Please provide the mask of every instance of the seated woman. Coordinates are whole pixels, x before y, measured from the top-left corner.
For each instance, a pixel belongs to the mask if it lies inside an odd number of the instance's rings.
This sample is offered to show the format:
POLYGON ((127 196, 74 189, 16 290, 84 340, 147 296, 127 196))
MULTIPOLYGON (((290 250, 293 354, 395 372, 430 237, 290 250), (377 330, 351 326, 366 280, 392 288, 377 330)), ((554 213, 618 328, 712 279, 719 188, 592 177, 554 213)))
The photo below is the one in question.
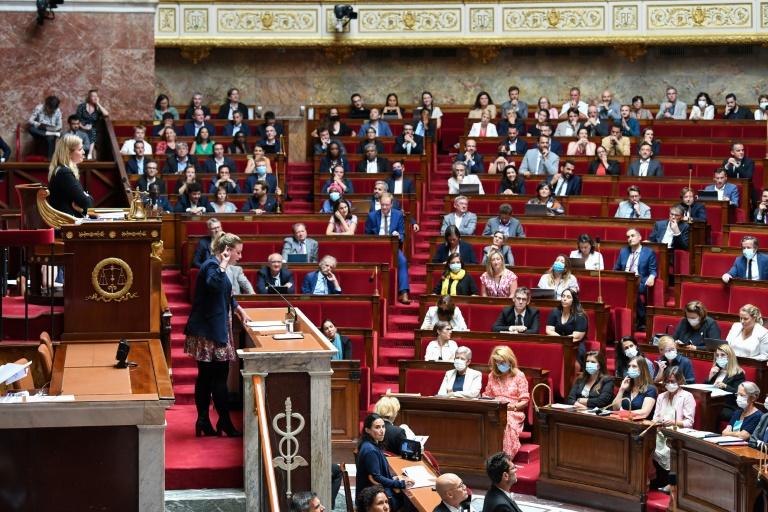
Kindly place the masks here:
POLYGON ((526 204, 533 204, 544 205, 548 208, 547 215, 553 216, 565 214, 564 209, 561 204, 552 195, 552 191, 550 185, 544 181, 537 185, 536 192, 536 197, 530 199, 526 204))
POLYGON ((359 496, 367 487, 381 486, 389 499, 393 502, 395 511, 404 505, 403 490, 413 486, 413 481, 405 477, 401 478, 393 475, 380 445, 384 440, 386 429, 384 419, 377 414, 373 413, 366 416, 357 449, 356 466, 356 492, 359 496))
POLYGON ((482 111, 480 118, 480 122, 474 123, 473 124, 468 134, 468 137, 498 137, 498 133, 495 125, 491 121, 492 117, 489 111, 487 109, 482 111))
POLYGON ((733 324, 726 338, 727 342, 733 349, 735 354, 740 357, 748 357, 761 360, 768 359, 768 331, 763 325, 762 315, 760 309, 751 304, 746 304, 740 308, 739 313, 740 321, 733 324))
POLYGON ((707 220, 706 206, 700 202, 696 202, 695 191, 688 187, 684 187, 681 191, 680 196, 681 200, 679 204, 683 211, 683 220, 687 222, 690 221, 699 221, 706 222, 707 220))
POLYGON ((166 130, 163 134, 161 141, 157 143, 156 150, 156 155, 162 155, 164 154, 169 156, 175 154, 176 147, 177 141, 177 136, 174 130, 166 130))
POLYGON ((735 394, 737 393, 739 387, 745 380, 745 373, 739 365, 737 358, 730 346, 724 343, 718 347, 713 356, 713 366, 709 373, 706 383, 733 394, 726 397, 726 401, 721 410, 720 419, 727 422, 730 419, 737 407, 735 394))
POLYGON ((470 119, 481 119, 483 111, 488 111, 491 120, 495 119, 497 114, 496 106, 490 96, 486 91, 482 91, 477 94, 476 99, 472 107, 467 116, 470 119))
POLYGON ((352 182, 346 178, 346 172, 343 165, 337 165, 332 168, 332 176, 323 183, 320 193, 328 193, 330 186, 335 183, 341 188, 342 194, 350 194, 354 193, 354 188, 352 182))
POLYGON ((197 136, 194 139, 191 149, 190 154, 197 155, 213 155, 213 147, 215 143, 211 138, 208 128, 204 126, 198 130, 197 136))
MULTIPOLYGON (((692 428, 694 423, 696 404, 694 397, 691 393, 681 388, 685 383, 685 377, 679 367, 671 366, 664 369, 662 381, 666 390, 659 395, 656 403, 653 420, 657 424, 664 427, 692 428)), ((657 442, 655 451, 653 455, 653 463, 656 470, 656 477, 651 481, 650 488, 668 492, 669 474, 671 467, 670 450, 666 443, 657 442)))
POLYGON ((479 293, 475 281, 465 269, 460 255, 453 253, 448 259, 445 264, 445 269, 440 280, 435 286, 433 290, 433 294, 448 295, 454 296, 457 295, 478 295, 479 293))
POLYGON ((763 414, 760 410, 755 407, 755 403, 759 397, 760 393, 759 387, 754 383, 750 381, 745 381, 738 387, 736 399, 737 408, 733 413, 729 423, 722 432, 722 436, 732 436, 744 440, 748 440, 750 436, 757 426, 763 414))
POLYGON ((488 261, 489 254, 494 251, 500 252, 505 265, 514 265, 514 258, 509 246, 505 244, 506 240, 506 234, 502 231, 497 231, 492 235, 491 244, 483 248, 483 258, 481 264, 486 265, 488 261))
POLYGON ((421 330, 432 330, 438 321, 448 322, 452 327, 454 331, 469 331, 460 310, 453 301, 450 295, 441 295, 437 302, 437 306, 430 306, 426 312, 424 320, 420 327, 421 330))
POLYGON ((648 120, 653 119, 653 115, 648 109, 644 108, 644 98, 641 96, 634 96, 632 99, 630 117, 640 120, 648 120))
POLYGON ((499 188, 500 193, 506 195, 522 195, 526 194, 525 178, 517 173, 516 167, 513 165, 507 165, 503 170, 501 181, 499 188))
POLYGON ((385 433, 382 448, 386 451, 397 455, 401 455, 403 441, 409 438, 414 438, 413 433, 407 426, 403 427, 394 425, 394 422, 399 412, 400 408, 399 400, 395 397, 387 394, 381 397, 376 403, 373 411, 384 419, 385 425, 385 433))
POLYGON ((716 110, 714 103, 710 97, 706 92, 700 92, 697 96, 695 101, 692 105, 689 117, 690 120, 712 120, 715 118, 716 110))
POLYGON ((216 189, 215 200, 211 204, 211 205, 216 213, 237 213, 237 206, 233 203, 228 201, 228 194, 226 186, 221 186, 216 189))
POLYGON ((319 169, 320 174, 330 173, 337 166, 341 165, 346 173, 350 172, 350 165, 347 157, 342 154, 340 144, 336 141, 332 141, 328 146, 327 152, 322 158, 320 162, 319 169))
POLYGON ((590 270, 604 270, 605 267, 602 254, 596 251, 595 241, 587 234, 582 234, 577 239, 577 248, 570 253, 569 258, 579 258, 584 260, 584 268, 590 270))
POLYGON ((595 151, 596 158, 589 163, 588 173, 594 175, 602 176, 609 175, 618 176, 621 172, 619 161, 608 159, 608 151, 602 146, 598 146, 595 151))
POLYGON ((570 263, 569 258, 560 253, 556 258, 553 264, 547 272, 541 276, 537 286, 538 288, 551 289, 555 291, 556 298, 560 299, 561 295, 564 290, 569 289, 578 292, 579 288, 578 282, 576 278, 571 272, 570 263))
POLYGON ((425 350, 425 361, 453 361, 458 345, 451 339, 452 329, 451 325, 447 322, 439 321, 435 325, 434 330, 438 338, 429 343, 425 350))
POLYGON ((472 357, 472 351, 466 346, 457 347, 453 361, 455 369, 446 371, 444 378, 438 391, 436 396, 444 396, 456 398, 480 398, 482 383, 482 373, 469 367, 472 357))
POLYGON ((583 410, 595 408, 602 408, 610 405, 613 399, 613 377, 607 373, 607 367, 602 352, 596 351, 590 351, 585 353, 585 363, 583 371, 572 387, 566 399, 566 404, 575 406, 576 410, 583 410))
POLYGON ((321 206, 319 213, 332 213, 334 209, 342 200, 342 191, 341 186, 335 183, 328 187, 328 199, 324 200, 323 204, 321 206))
POLYGON ((522 371, 518 368, 517 359, 512 350, 506 346, 498 346, 493 349, 489 361, 489 373, 486 388, 481 396, 507 402, 507 424, 505 430, 503 442, 503 450, 510 458, 514 458, 521 446, 519 436, 522 431, 530 398, 527 380, 522 371))
POLYGON ((253 153, 251 158, 249 158, 244 171, 244 174, 251 174, 256 172, 257 163, 264 165, 268 168, 266 170, 268 174, 272 174, 271 160, 267 158, 263 147, 256 145, 253 148, 253 153))
POLYGON ((457 165, 452 168, 452 177, 448 179, 448 194, 460 194, 460 184, 471 185, 478 185, 479 189, 478 194, 483 195, 485 194, 482 183, 477 175, 473 174, 466 175, 466 167, 457 165))
POLYGON ((702 302, 695 300, 687 303, 683 310, 685 318, 681 319, 675 330, 673 337, 678 343, 689 346, 687 348, 705 348, 704 339, 720 339, 721 335, 720 329, 718 323, 713 318, 708 316, 707 310, 702 302))
POLYGON ((339 333, 333 321, 329 319, 325 319, 321 325, 322 331, 328 340, 333 344, 337 351, 337 352, 332 358, 332 360, 347 360, 352 359, 352 342, 350 338, 339 333))
POLYGON ((357 149, 357 153, 361 155, 365 155, 365 146, 370 143, 372 143, 376 146, 377 154, 384 154, 384 146, 382 142, 377 139, 377 132, 375 128, 370 127, 366 129, 365 135, 359 143, 357 149))
POLYGON ((513 161, 511 156, 506 153, 504 144, 498 147, 497 155, 496 159, 489 163, 487 171, 488 174, 499 174, 503 175, 503 170, 509 165, 513 165, 513 161))
MULTIPOLYGON (((517 276, 510 270, 506 268, 502 253, 492 248, 484 260, 486 263, 486 271, 480 276, 481 286, 481 296, 488 297, 512 298, 517 288, 517 276)), ((499 233, 494 235, 495 238, 499 233)))
POLYGON ((423 137, 435 137, 437 130, 437 124, 441 121, 438 117, 436 120, 433 116, 433 112, 426 108, 423 108, 418 111, 418 119, 415 120, 416 124, 414 129, 414 133, 423 137))
POLYGON ((768 120, 768 95, 762 93, 758 98, 757 105, 759 107, 755 109, 753 118, 756 120, 768 120))
POLYGON ((571 336, 575 342, 579 343, 577 354, 577 361, 582 368, 586 351, 585 339, 588 328, 588 320, 580 303, 578 295, 574 290, 566 289, 561 293, 560 302, 557 307, 551 310, 547 320, 546 330, 546 334, 552 336, 571 336))
POLYGON ((660 156, 661 149, 661 145, 660 141, 654 138, 654 132, 652 127, 648 127, 643 130, 642 135, 642 141, 638 142, 637 147, 643 142, 651 144, 653 156, 656 157, 660 156))
POLYGON ((623 380, 612 403, 613 410, 629 410, 629 419, 651 419, 654 412, 655 403, 658 393, 652 381, 645 358, 641 356, 635 356, 629 360, 627 367, 627 375, 623 380))
POLYGON ((340 200, 333 205, 333 214, 330 218, 326 231, 326 235, 354 235, 358 221, 357 216, 351 213, 351 208, 349 202, 345 200, 340 200))
POLYGON ((691 384, 695 383, 695 376, 692 364, 689 358, 678 354, 677 349, 677 344, 672 336, 665 335, 660 337, 658 343, 659 352, 662 357, 656 361, 658 369, 654 382, 663 382, 664 377, 663 372, 668 367, 677 366, 680 372, 685 376, 686 384, 691 384))
POLYGON ((549 125, 550 115, 547 110, 538 110, 535 117, 536 121, 533 125, 529 126, 527 130, 527 136, 532 137, 539 137, 541 134, 541 128, 545 125, 549 125))
POLYGON ((634 339, 630 336, 623 336, 620 341, 620 345, 615 351, 615 376, 622 378, 627 376, 628 363, 633 357, 642 356, 647 365, 649 374, 652 378, 655 374, 655 367, 652 361, 643 355, 634 339))
POLYGON ((241 154, 246 155, 250 154, 251 150, 250 146, 247 141, 246 136, 243 132, 238 132, 233 138, 232 142, 228 145, 227 150, 227 154, 241 154))
POLYGON ((439 245, 432 260, 433 263, 446 263, 448 258, 452 254, 459 254, 463 262, 470 264, 476 264, 477 262, 472 245, 461 240, 461 234, 455 224, 447 227, 444 236, 445 242, 439 245))
POLYGON ((225 188, 228 193, 240 193, 240 189, 236 180, 232 178, 230 169, 226 166, 221 166, 218 171, 216 176, 213 178, 209 187, 209 193, 215 193, 220 188, 225 188))
POLYGON ((559 111, 556 107, 552 106, 550 100, 545 96, 541 96, 537 103, 539 111, 546 111, 548 115, 548 120, 554 120, 558 119, 559 111))
POLYGON ((569 156, 595 156, 596 144, 589 141, 589 131, 585 128, 578 128, 577 135, 577 140, 569 143, 566 154, 569 156))
POLYGON ((393 93, 389 93, 386 98, 385 104, 381 110, 381 117, 384 119, 403 119, 403 111, 399 104, 399 100, 397 94, 393 93))

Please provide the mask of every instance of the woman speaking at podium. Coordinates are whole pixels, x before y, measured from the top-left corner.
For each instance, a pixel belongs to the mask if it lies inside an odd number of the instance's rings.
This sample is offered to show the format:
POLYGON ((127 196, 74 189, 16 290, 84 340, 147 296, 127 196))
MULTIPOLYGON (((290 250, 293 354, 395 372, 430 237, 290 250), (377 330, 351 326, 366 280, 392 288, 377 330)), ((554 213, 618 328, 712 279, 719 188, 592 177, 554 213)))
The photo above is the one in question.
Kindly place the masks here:
POLYGON ((84 160, 85 154, 82 141, 77 135, 65 134, 57 143, 49 167, 49 189, 50 195, 48 201, 53 208, 64 213, 74 216, 83 217, 92 205, 92 199, 84 190, 79 180, 79 173, 77 165, 84 160))
POLYGON ((233 309, 243 322, 249 321, 246 313, 234 298, 231 284, 226 272, 227 267, 238 260, 237 256, 242 249, 242 243, 239 237, 230 233, 223 233, 212 242, 213 256, 204 262, 198 272, 194 299, 185 332, 186 338, 184 351, 197 360, 198 374, 195 384, 195 402, 198 414, 195 429, 196 436, 220 436, 222 432, 231 437, 238 437, 242 435, 233 425, 228 411, 227 382, 230 361, 237 360, 232 334, 232 315, 233 309), (218 421, 215 431, 209 418, 211 396, 218 415, 218 421))

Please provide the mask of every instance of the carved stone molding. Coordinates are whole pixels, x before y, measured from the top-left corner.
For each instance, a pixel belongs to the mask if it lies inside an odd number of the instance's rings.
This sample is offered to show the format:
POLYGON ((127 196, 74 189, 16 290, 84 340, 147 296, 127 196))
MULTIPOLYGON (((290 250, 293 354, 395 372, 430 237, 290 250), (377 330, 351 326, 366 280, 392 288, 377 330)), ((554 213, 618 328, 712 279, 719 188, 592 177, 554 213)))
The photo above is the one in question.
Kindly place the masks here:
POLYGON ((240 9, 218 9, 217 14, 217 23, 218 31, 224 33, 280 32, 307 33, 314 33, 317 29, 317 13, 312 10, 262 10, 240 9))
POLYGON ((181 49, 181 57, 189 61, 193 64, 197 64, 208 57, 210 54, 210 48, 206 47, 187 47, 181 49))
POLYGON ((649 29, 669 29, 673 30, 699 28, 733 28, 752 27, 752 5, 746 4, 705 5, 693 5, 671 6, 656 5, 648 7, 648 23, 649 29))
POLYGON ((633 45, 618 46, 614 47, 615 51, 630 62, 633 63, 637 61, 637 59, 647 54, 647 47, 644 45, 637 44, 633 45))
POLYGON ((367 9, 360 9, 358 23, 358 29, 360 33, 375 33, 397 31, 420 32, 459 32, 461 28, 461 10, 456 8, 452 9, 437 8, 429 9, 408 9, 404 10, 396 9, 367 9))
POLYGON ((469 49, 470 56, 475 60, 479 60, 482 64, 487 64, 497 58, 500 51, 499 47, 473 47, 469 49))
POLYGON ((349 59, 354 55, 355 51, 353 48, 344 46, 331 46, 323 49, 323 53, 327 59, 330 59, 336 62, 336 64, 340 64, 345 61, 349 59))
POLYGON ((602 30, 604 26, 604 11, 603 7, 587 8, 524 8, 504 8, 503 26, 505 31, 535 31, 556 29, 573 31, 594 30, 602 30))

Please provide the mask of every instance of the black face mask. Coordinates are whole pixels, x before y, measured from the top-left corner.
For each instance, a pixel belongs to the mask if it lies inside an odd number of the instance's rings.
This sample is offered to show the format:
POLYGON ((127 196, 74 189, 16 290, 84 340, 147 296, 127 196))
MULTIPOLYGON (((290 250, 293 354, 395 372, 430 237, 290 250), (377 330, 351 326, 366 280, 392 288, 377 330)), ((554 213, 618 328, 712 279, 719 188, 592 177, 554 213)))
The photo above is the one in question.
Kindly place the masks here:
POLYGON ((336 122, 340 120, 340 116, 336 115, 334 116, 330 116, 330 120, 333 122, 336 122))

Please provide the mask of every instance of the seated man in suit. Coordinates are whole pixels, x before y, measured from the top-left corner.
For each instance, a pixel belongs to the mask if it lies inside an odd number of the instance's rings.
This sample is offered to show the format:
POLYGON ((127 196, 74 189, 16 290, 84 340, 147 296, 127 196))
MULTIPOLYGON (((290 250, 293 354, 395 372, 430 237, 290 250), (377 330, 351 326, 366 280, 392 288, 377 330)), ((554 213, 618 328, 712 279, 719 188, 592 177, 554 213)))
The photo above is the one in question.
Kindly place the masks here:
POLYGON ((290 294, 294 293, 294 275, 290 270, 284 267, 284 261, 282 255, 278 253, 273 253, 268 256, 267 265, 265 265, 258 271, 257 276, 256 289, 258 294, 264 294, 275 293, 269 285, 273 286, 285 286, 287 289, 286 293, 290 294))
POLYGON ((339 145, 340 155, 346 155, 346 150, 345 145, 339 141, 331 138, 330 131, 328 127, 321 127, 318 131, 318 142, 313 145, 314 155, 326 155, 329 145, 333 142, 339 145))
MULTIPOLYGON (((384 193, 381 197, 379 210, 370 212, 365 224, 365 234, 370 235, 389 236, 397 236, 402 244, 404 238, 405 222, 403 213, 399 210, 393 208, 393 196, 389 193, 384 193)), ((408 295, 410 291, 409 287, 408 264, 407 260, 401 248, 398 252, 398 302, 405 304, 410 304, 410 300, 408 295)))
POLYGON ((681 200, 679 204, 683 211, 683 221, 698 221, 707 222, 707 216, 706 207, 701 202, 697 202, 694 190, 688 187, 684 187, 681 189, 680 198, 681 200))
POLYGON ((468 174, 478 174, 484 172, 483 163, 483 157, 477 151, 477 142, 473 139, 467 139, 465 142, 465 152, 457 155, 455 161, 459 162, 464 162, 466 165, 468 174))
POLYGON ((564 147, 558 140, 554 138, 552 128, 549 124, 545 124, 541 126, 540 135, 543 135, 549 138, 548 147, 550 151, 560 157, 564 154, 564 147))
MULTIPOLYGON (((379 180, 375 182, 372 196, 370 202, 369 212, 378 211, 381 207, 381 197, 386 193, 390 191, 388 181, 379 180)), ((399 201, 393 196, 393 209, 402 210, 402 207, 399 201)))
POLYGON ((518 133, 526 133, 525 118, 520 115, 516 110, 508 109, 502 116, 502 118, 498 125, 497 133, 500 137, 508 133, 509 128, 514 127, 517 129, 518 133))
POLYGON ((570 108, 567 112, 567 119, 559 123, 556 128, 554 135, 557 137, 576 137, 579 130, 582 126, 579 112, 577 108, 570 108))
POLYGON ((674 87, 667 87, 666 94, 667 101, 660 104, 656 119, 672 119, 685 120, 687 117, 687 104, 677 99, 678 95, 677 89, 674 87))
POLYGON ((204 109, 194 109, 192 120, 186 123, 183 128, 183 135, 189 137, 196 137, 199 130, 204 127, 208 129, 210 135, 212 136, 216 133, 214 125, 206 122, 205 117, 204 109))
POLYGON ((524 155, 527 150, 527 144, 523 139, 519 137, 520 132, 516 126, 510 126, 506 131, 507 137, 500 142, 500 148, 504 150, 505 156, 524 155))
POLYGON ((277 135, 284 135, 284 130, 283 125, 277 122, 275 113, 272 111, 267 111, 264 113, 263 120, 264 122, 256 127, 255 134, 262 138, 266 138, 267 134, 265 129, 270 126, 274 127, 277 135))
POLYGON ((459 194, 454 200, 454 212, 444 216, 439 234, 444 235, 448 226, 453 225, 457 227, 462 235, 469 236, 474 235, 477 223, 477 215, 468 211, 468 197, 459 194))
POLYGON ((610 134, 602 139, 601 144, 607 151, 608 156, 616 157, 617 156, 630 156, 630 138, 623 135, 621 127, 617 125, 611 127, 610 134))
POLYGON ((753 120, 753 114, 750 109, 749 109, 738 104, 737 97, 732 92, 726 95, 726 107, 723 118, 729 120, 753 120))
MULTIPOLYGON (((146 131, 145 127, 141 125, 134 126, 134 138, 125 140, 120 150, 120 154, 131 155, 135 154, 134 146, 136 142, 140 141, 144 142, 144 154, 151 155, 152 151, 151 145, 145 139, 146 131)), ((90 153, 89 149, 91 143, 88 134, 80 129, 80 119, 74 114, 68 118, 71 133, 76 134, 83 139, 83 145, 86 150, 86 154, 90 153)))
POLYGON ((589 105, 587 119, 582 125, 587 129, 590 137, 604 137, 608 135, 613 122, 609 120, 603 120, 599 118, 597 106, 593 105, 589 105))
POLYGON ((384 173, 389 172, 390 168, 389 162, 386 158, 378 157, 378 152, 374 143, 370 143, 365 145, 365 158, 358 163, 356 169, 357 172, 372 173, 384 173))
POLYGON ((754 212, 754 222, 757 224, 768 224, 768 189, 763 189, 760 198, 758 205, 754 212))
POLYGON ((273 126, 267 126, 265 129, 265 137, 258 142, 257 144, 264 149, 265 154, 277 154, 281 152, 281 144, 277 134, 276 128, 273 126))
POLYGON ((221 166, 226 166, 230 169, 230 173, 236 171, 236 164, 230 157, 225 155, 225 151, 223 143, 217 143, 214 144, 213 150, 213 154, 204 162, 203 167, 204 172, 207 173, 216 174, 221 166))
POLYGON ((523 158, 519 171, 526 179, 533 175, 538 176, 543 176, 552 175, 556 173, 559 166, 559 157, 549 149, 549 137, 542 134, 539 137, 537 147, 528 150, 523 158))
POLYGON ((467 487, 463 482, 459 476, 453 473, 443 473, 437 479, 435 485, 435 489, 441 499, 441 503, 434 508, 432 512, 452 512, 460 510, 461 505, 469 496, 467 492, 467 487))
POLYGON ((511 205, 507 203, 499 205, 498 216, 489 219, 483 229, 482 236, 490 236, 499 231, 503 232, 506 237, 523 238, 525 237, 524 229, 518 219, 512 217, 512 209, 511 205))
POLYGON ((173 211, 173 209, 165 195, 160 190, 160 184, 165 184, 161 181, 156 181, 149 185, 148 186, 148 196, 146 197, 145 206, 147 209, 148 215, 159 216, 163 213, 169 213, 173 211))
POLYGON ((207 197, 203 195, 201 186, 198 182, 194 182, 187 185, 185 193, 179 197, 173 211, 180 213, 191 213, 198 214, 215 212, 207 197))
POLYGON ((216 194, 219 188, 224 188, 228 194, 240 194, 240 189, 236 179, 232 176, 231 169, 228 165, 221 165, 218 170, 217 174, 211 180, 208 194, 216 194))
POLYGON ((650 207, 641 201, 640 189, 637 185, 632 185, 627 188, 628 199, 620 202, 615 214, 615 218, 638 219, 651 219, 651 211, 650 207))
POLYGON ((516 289, 513 298, 513 306, 508 306, 503 309, 491 329, 494 332, 508 332, 518 334, 539 334, 539 309, 530 306, 531 294, 529 287, 522 286, 516 289))
POLYGON ((499 452, 490 456, 486 462, 486 472, 490 479, 492 484, 490 488, 485 495, 483 508, 482 512, 522 512, 511 496, 511 490, 517 480, 516 473, 516 468, 509 456, 504 452, 499 452))
POLYGON ((192 266, 195 268, 200 268, 203 263, 213 255, 211 247, 212 241, 222 233, 222 226, 220 221, 215 218, 210 218, 207 222, 208 236, 201 238, 196 246, 192 262, 192 266))
POLYGON ((752 280, 768 280, 768 256, 762 253, 758 252, 758 240, 755 236, 743 236, 741 241, 742 255, 736 258, 732 266, 727 273, 723 274, 722 278, 723 282, 728 283, 732 278, 752 280))
POLYGON ((654 176, 661 177, 664 175, 662 165, 658 161, 653 159, 652 145, 647 142, 641 142, 639 149, 640 160, 634 160, 630 165, 628 175, 637 177, 654 176))
POLYGON ((728 200, 732 206, 738 207, 740 203, 740 193, 738 188, 735 184, 727 183, 728 177, 727 172, 725 168, 718 168, 713 173, 713 184, 707 185, 704 190, 707 191, 716 191, 718 195, 718 200, 728 200))
POLYGON ((728 177, 735 178, 739 178, 752 179, 754 172, 754 168, 755 164, 753 160, 745 156, 745 149, 743 144, 739 142, 734 142, 731 147, 730 157, 724 160, 722 166, 726 170, 728 177))
POLYGON ((241 209, 242 212, 250 212, 259 215, 267 213, 276 213, 277 207, 276 199, 268 193, 266 184, 262 182, 256 182, 253 187, 253 193, 244 204, 241 209))
POLYGON ((144 141, 136 141, 133 147, 134 151, 134 155, 129 158, 126 163, 126 172, 129 174, 134 174, 143 175, 146 166, 150 159, 145 157, 145 145, 144 141))
POLYGON ((147 161, 145 169, 145 173, 138 179, 137 186, 140 191, 147 192, 149 191, 149 185, 157 183, 160 194, 166 194, 167 190, 166 183, 158 176, 159 172, 157 162, 153 161, 147 161))
POLYGON ((397 154, 416 155, 420 155, 424 152, 423 137, 414 133, 414 127, 412 123, 408 122, 403 124, 403 131, 395 140, 394 152, 397 154))
POLYGON ((391 137, 392 135, 391 129, 386 121, 380 119, 380 112, 378 108, 372 108, 369 112, 369 121, 362 125, 358 133, 360 138, 365 137, 368 128, 373 128, 376 132, 376 137, 391 137))
POLYGON ((393 195, 400 194, 412 194, 416 192, 414 183, 411 179, 403 176, 405 168, 404 162, 400 160, 392 162, 392 177, 386 181, 388 189, 393 195))
POLYGON ((688 250, 690 229, 689 225, 682 221, 683 211, 679 206, 675 205, 669 209, 669 219, 656 222, 652 231, 648 238, 650 242, 666 244, 669 249, 688 250))
POLYGON ((183 174, 187 167, 192 166, 197 169, 199 165, 197 158, 193 155, 189 155, 189 148, 186 142, 178 142, 176 145, 175 153, 167 158, 164 166, 162 170, 162 174, 183 174))
POLYGON ((224 136, 231 138, 239 133, 243 133, 246 137, 250 136, 250 128, 244 121, 242 113, 238 111, 233 112, 233 117, 231 121, 227 123, 224 127, 224 136))
POLYGON ((550 181, 550 187, 555 196, 565 196, 580 195, 582 183, 581 177, 574 174, 575 168, 575 162, 572 160, 566 160, 564 165, 561 166, 559 171, 554 175, 550 181))
POLYGON ((348 115, 350 119, 368 119, 370 114, 370 109, 365 108, 363 100, 359 93, 353 93, 350 98, 350 110, 348 115))
POLYGON ((284 245, 281 253, 283 260, 287 260, 289 254, 302 254, 307 255, 307 262, 317 262, 318 254, 318 242, 312 238, 308 238, 306 226, 302 223, 297 223, 293 225, 293 236, 284 238, 284 245))
POLYGON ((332 256, 326 255, 319 261, 318 270, 307 274, 304 278, 302 285, 302 294, 323 295, 342 294, 342 289, 337 277, 333 272, 336 268, 337 264, 337 260, 332 256))
POLYGON ((657 274, 657 261, 655 253, 652 249, 642 246, 640 233, 637 229, 631 228, 626 233, 628 246, 621 249, 614 267, 615 271, 631 272, 639 276, 639 284, 636 311, 636 323, 638 330, 645 330, 645 305, 647 301, 648 288, 653 287, 657 274))
POLYGON ((267 172, 267 167, 268 159, 265 157, 257 157, 254 161, 255 165, 253 173, 249 175, 246 181, 246 190, 251 190, 256 183, 263 183, 267 186, 268 193, 280 195, 281 194, 275 174, 267 172))

